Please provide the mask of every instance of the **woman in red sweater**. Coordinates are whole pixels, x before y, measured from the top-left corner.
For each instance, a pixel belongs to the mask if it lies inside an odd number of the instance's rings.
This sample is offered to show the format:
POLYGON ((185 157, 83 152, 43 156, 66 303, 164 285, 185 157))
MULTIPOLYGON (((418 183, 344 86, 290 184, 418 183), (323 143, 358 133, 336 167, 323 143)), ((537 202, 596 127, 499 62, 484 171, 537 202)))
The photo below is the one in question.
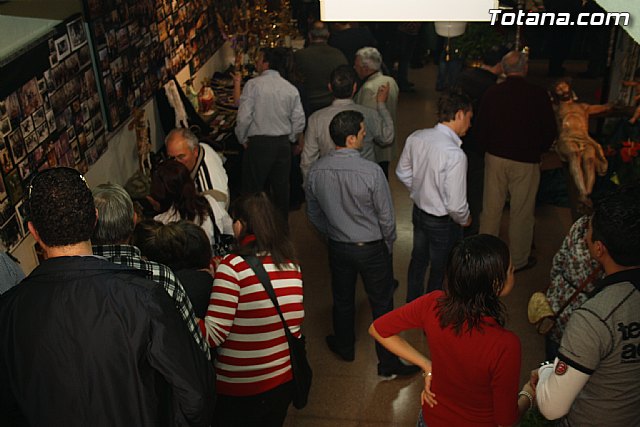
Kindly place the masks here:
POLYGON ((301 333, 300 328, 304 317, 301 267, 296 262, 293 244, 289 239, 283 219, 264 193, 241 196, 231 207, 230 212, 233 219, 233 229, 238 242, 238 250, 224 257, 217 268, 206 317, 200 321, 200 326, 210 345, 216 349, 217 399, 214 417, 215 425, 228 427, 281 426, 286 416, 288 407, 292 399, 292 376, 289 348, 280 317, 259 279, 241 255, 253 255, 259 258, 268 274, 279 304, 291 333, 298 338, 301 333))
POLYGON ((531 407, 534 399, 534 389, 528 384, 518 393, 521 353, 520 342, 517 336, 504 328, 505 310, 499 298, 508 294, 514 286, 514 277, 508 248, 499 238, 488 235, 475 235, 460 242, 451 250, 446 268, 445 290, 431 292, 377 319, 371 326, 369 332, 379 342, 401 358, 422 367, 425 380, 419 424, 431 427, 447 426, 511 426, 517 422, 521 414, 531 407), (428 359, 397 334, 402 330, 421 328, 426 334, 432 359, 428 359))

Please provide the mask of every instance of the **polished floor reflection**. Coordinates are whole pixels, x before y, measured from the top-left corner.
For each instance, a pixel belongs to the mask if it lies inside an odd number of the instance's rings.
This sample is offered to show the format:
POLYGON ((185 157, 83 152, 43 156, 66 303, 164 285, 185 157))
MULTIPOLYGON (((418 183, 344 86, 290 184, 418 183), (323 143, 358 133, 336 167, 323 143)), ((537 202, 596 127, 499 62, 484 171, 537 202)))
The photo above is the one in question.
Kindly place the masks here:
MULTIPOLYGON (((314 380, 308 406, 301 411, 291 407, 285 426, 318 427, 415 426, 420 406, 420 391, 423 383, 420 374, 411 378, 384 381, 376 375, 376 359, 373 341, 366 332, 371 320, 371 314, 363 288, 359 284, 357 296, 357 337, 355 362, 345 362, 330 352, 325 343, 325 336, 331 333, 331 290, 326 245, 307 220, 303 209, 290 214, 290 224, 303 269, 306 313, 303 330, 307 337, 309 358, 314 371, 314 380)), ((536 212, 535 253, 539 262, 533 269, 517 274, 515 289, 505 300, 509 316, 507 327, 517 333, 522 343, 522 384, 528 379, 529 372, 544 359, 543 340, 526 321, 526 303, 532 292, 546 287, 552 256, 558 248, 571 223, 569 209, 550 206, 539 206, 536 212)), ((434 91, 436 66, 429 65, 421 70, 411 70, 410 79, 416 83, 417 93, 401 94, 398 114, 399 120, 398 155, 408 134, 419 128, 430 127, 435 124, 435 112, 438 93, 434 91)), ((400 280, 400 288, 396 291, 395 306, 400 306, 406 298, 406 277, 412 242, 411 203, 407 190, 393 175, 390 182, 396 210, 398 237, 394 251, 394 265, 396 278, 400 280)), ((428 353, 426 340, 420 331, 410 331, 406 336, 416 347, 428 353)), ((546 72, 546 64, 531 63, 531 75, 543 85, 549 82, 541 76, 546 72)), ((507 238, 506 223, 508 216, 508 210, 503 217, 503 238, 507 238)), ((586 83, 590 91, 597 83, 593 81, 586 83)), ((574 64, 576 71, 581 71, 580 64, 574 64)))

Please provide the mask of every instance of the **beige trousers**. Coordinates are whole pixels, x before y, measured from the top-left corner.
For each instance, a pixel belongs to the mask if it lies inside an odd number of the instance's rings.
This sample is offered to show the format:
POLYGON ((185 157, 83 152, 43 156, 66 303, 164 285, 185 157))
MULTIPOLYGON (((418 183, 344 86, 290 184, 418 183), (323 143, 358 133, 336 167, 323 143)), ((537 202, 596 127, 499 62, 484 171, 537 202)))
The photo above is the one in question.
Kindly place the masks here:
POLYGON ((519 268, 527 264, 530 254, 535 222, 535 202, 540 180, 540 165, 536 163, 526 163, 511 160, 485 153, 485 165, 483 207, 480 219, 480 227, 479 232, 498 236, 500 230, 501 218, 507 195, 510 195, 510 207, 509 236, 512 261, 514 268, 519 268))

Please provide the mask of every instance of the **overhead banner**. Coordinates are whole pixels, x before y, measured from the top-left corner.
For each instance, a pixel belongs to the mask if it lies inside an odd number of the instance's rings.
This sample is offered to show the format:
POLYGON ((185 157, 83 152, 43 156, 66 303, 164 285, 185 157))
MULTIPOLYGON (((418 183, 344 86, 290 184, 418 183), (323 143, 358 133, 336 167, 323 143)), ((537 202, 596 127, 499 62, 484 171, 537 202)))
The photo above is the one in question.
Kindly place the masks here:
POLYGON ((320 0, 321 16, 322 21, 446 21, 489 21, 491 17, 488 10, 498 8, 498 0, 451 0, 447 1, 435 0, 320 0))

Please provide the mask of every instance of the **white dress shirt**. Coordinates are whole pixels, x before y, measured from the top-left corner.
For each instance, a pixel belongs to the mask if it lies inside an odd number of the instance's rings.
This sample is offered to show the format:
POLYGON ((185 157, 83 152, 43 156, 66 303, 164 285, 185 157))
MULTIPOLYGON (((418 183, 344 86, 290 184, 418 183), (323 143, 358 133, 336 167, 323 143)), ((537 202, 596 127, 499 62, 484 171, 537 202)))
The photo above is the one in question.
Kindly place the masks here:
POLYGON ((400 181, 409 189, 411 198, 418 208, 432 215, 439 216, 449 215, 457 223, 464 226, 467 222, 470 214, 466 197, 466 184, 467 158, 461 148, 462 141, 451 128, 440 123, 433 128, 415 131, 407 139, 396 169, 396 174, 400 181))

